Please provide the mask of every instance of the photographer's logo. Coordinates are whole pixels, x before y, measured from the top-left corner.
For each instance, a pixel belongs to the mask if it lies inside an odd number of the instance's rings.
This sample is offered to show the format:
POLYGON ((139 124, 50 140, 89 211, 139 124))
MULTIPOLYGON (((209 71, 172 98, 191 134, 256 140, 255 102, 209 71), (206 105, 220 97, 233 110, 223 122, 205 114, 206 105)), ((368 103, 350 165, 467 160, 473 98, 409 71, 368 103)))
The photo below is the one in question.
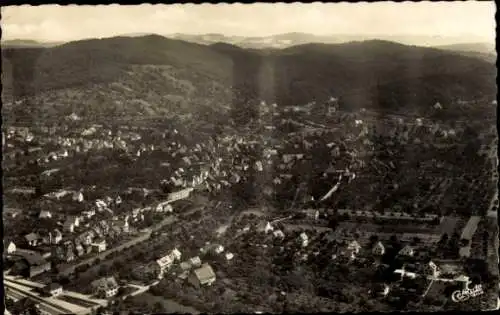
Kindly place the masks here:
POLYGON ((476 285, 472 288, 467 287, 466 289, 454 291, 451 297, 454 302, 463 302, 469 300, 470 298, 478 296, 483 294, 484 292, 481 285, 479 284, 477 285, 476 285))

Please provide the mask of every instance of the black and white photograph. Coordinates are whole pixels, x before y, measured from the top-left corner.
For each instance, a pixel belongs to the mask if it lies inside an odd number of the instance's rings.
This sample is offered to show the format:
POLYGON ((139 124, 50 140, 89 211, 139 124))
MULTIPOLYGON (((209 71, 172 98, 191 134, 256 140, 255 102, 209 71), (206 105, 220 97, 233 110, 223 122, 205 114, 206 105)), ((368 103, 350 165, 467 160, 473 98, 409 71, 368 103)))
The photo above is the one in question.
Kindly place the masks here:
POLYGON ((494 311, 499 309, 498 170, 496 12, 495 1, 381 2, 210 4, 10 5, 1 7, 2 163, 3 286, 5 314, 60 315, 163 314, 167 313, 218 314, 494 311))

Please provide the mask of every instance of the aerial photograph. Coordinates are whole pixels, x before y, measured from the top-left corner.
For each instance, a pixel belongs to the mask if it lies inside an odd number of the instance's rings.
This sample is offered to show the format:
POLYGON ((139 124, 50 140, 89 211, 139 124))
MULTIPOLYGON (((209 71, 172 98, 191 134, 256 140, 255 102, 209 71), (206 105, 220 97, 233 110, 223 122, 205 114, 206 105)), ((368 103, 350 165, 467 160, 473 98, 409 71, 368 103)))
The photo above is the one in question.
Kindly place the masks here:
POLYGON ((499 289, 497 84, 495 3, 491 1, 426 2, 205 4, 78 5, 2 6, 1 11, 2 157, 3 313, 19 315, 96 314, 217 314, 495 311, 500 309, 499 289))

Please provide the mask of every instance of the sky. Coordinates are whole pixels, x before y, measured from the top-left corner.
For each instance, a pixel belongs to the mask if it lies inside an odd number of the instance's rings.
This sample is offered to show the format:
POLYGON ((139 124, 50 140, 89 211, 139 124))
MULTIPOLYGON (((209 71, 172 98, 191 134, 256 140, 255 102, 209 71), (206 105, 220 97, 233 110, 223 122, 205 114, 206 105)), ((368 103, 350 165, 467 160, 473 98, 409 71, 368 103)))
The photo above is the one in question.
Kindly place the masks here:
POLYGON ((81 6, 65 6, 53 5, 31 6, 27 5, 2 7, 2 39, 28 39, 46 42, 53 42, 77 40, 87 38, 102 38, 126 34, 151 33, 166 35, 175 33, 196 34, 218 33, 226 35, 255 36, 263 36, 293 32, 300 32, 321 35, 390 35, 405 36, 410 35, 452 37, 464 38, 462 42, 473 41, 485 41, 494 43, 495 35, 495 21, 494 16, 496 9, 494 1, 474 1, 460 2, 403 2, 355 3, 263 4, 193 4, 153 5, 147 4, 131 6, 115 5, 81 6))

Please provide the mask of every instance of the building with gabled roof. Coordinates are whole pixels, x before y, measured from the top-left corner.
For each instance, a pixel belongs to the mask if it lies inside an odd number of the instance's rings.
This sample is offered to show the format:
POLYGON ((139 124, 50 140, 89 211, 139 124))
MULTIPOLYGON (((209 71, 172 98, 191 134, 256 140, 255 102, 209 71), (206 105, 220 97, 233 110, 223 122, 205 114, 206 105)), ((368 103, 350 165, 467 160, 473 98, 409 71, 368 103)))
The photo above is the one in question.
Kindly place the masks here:
POLYGON ((113 277, 105 277, 95 280, 91 283, 91 286, 95 295, 99 297, 105 298, 109 298, 114 296, 118 293, 118 289, 119 287, 115 278, 113 277))
POLYGON ((199 288, 201 286, 210 285, 214 283, 216 279, 216 276, 214 271, 211 266, 207 263, 205 263, 199 268, 195 269, 192 273, 188 278, 188 281, 194 286, 199 288))

